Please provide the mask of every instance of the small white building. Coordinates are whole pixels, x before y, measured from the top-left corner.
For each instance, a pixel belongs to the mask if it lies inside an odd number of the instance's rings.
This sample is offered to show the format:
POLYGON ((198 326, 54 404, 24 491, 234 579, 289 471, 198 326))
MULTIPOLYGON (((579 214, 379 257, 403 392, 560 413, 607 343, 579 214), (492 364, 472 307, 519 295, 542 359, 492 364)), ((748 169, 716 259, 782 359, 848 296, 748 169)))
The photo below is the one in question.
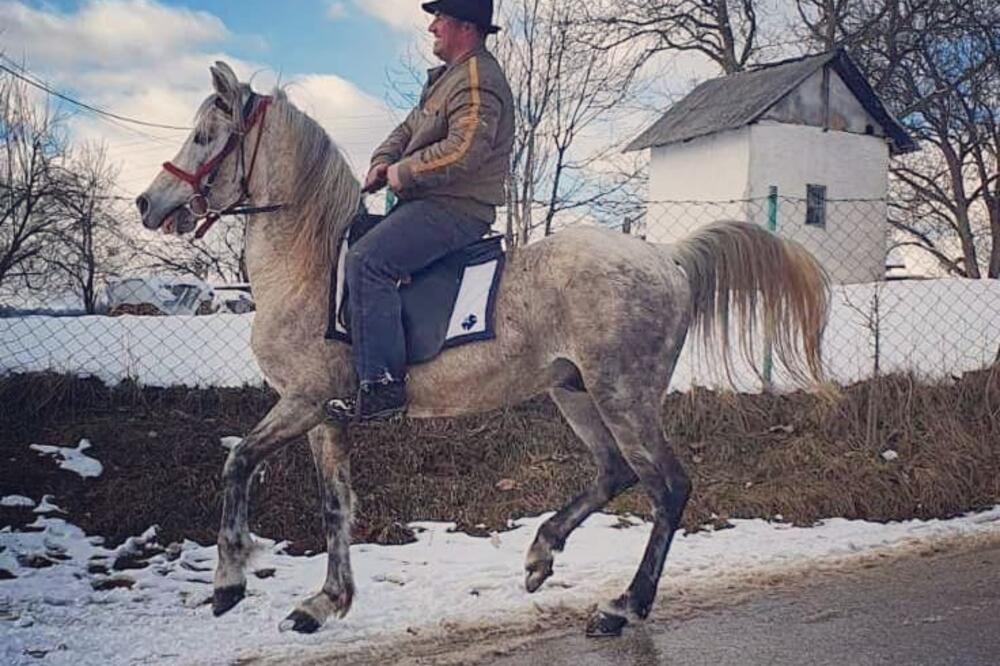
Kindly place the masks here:
POLYGON ((889 158, 918 149, 914 141, 887 110, 863 75, 843 49, 762 67, 702 83, 630 144, 626 151, 651 150, 646 236, 650 241, 670 243, 686 236, 696 228, 719 219, 743 219, 769 226, 769 196, 777 187, 776 232, 799 241, 817 256, 837 283, 879 280, 884 276, 888 234, 886 202, 889 158))

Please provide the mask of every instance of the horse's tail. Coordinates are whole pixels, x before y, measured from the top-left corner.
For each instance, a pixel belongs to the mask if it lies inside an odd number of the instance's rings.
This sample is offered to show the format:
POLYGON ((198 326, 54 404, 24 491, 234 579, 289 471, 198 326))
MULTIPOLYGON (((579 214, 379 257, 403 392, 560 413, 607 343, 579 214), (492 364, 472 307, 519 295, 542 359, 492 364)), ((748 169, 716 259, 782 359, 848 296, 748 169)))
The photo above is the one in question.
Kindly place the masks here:
POLYGON ((687 274, 692 294, 692 329, 701 336, 707 350, 716 350, 713 340, 721 344, 723 366, 729 381, 733 383, 732 350, 730 336, 730 311, 734 309, 739 326, 739 342, 743 358, 757 371, 759 358, 753 351, 759 327, 763 329, 763 339, 770 342, 776 355, 797 381, 822 383, 824 378, 821 356, 822 337, 827 321, 829 302, 829 281, 825 272, 814 257, 798 243, 782 239, 757 225, 740 222, 724 221, 711 224, 678 243, 673 250, 674 257, 687 274))

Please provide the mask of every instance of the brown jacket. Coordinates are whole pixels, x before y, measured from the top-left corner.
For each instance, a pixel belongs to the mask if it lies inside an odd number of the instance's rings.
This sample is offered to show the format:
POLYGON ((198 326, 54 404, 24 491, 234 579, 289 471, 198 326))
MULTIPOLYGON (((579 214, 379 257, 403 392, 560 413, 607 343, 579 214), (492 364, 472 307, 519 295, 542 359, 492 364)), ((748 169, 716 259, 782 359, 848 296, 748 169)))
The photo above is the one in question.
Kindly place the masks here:
POLYGON ((502 69, 490 52, 482 47, 455 63, 430 70, 419 104, 375 152, 371 165, 399 163, 399 178, 404 188, 397 194, 401 200, 430 199, 493 224, 496 207, 505 203, 504 187, 514 136, 514 118, 512 93, 502 69))

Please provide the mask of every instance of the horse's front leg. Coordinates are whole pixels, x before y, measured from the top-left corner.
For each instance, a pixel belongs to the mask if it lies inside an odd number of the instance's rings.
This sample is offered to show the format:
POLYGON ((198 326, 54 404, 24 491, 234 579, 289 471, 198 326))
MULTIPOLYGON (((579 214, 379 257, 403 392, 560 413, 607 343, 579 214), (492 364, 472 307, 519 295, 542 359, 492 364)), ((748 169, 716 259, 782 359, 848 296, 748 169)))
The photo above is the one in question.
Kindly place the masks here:
POLYGON ((309 440, 318 477, 324 522, 328 562, 326 578, 322 590, 300 604, 280 625, 280 629, 308 633, 316 631, 332 616, 343 617, 349 610, 353 599, 354 587, 349 551, 351 535, 353 494, 350 485, 349 456, 349 442, 347 429, 341 426, 322 424, 309 432, 309 440))
POLYGON ((298 396, 291 396, 282 398, 244 440, 232 449, 226 462, 223 473, 224 497, 221 526, 218 538, 218 562, 214 582, 213 613, 217 616, 227 612, 245 596, 246 584, 244 569, 251 554, 253 545, 248 526, 248 498, 249 482, 256 467, 292 439, 317 425, 323 418, 322 401, 298 396))

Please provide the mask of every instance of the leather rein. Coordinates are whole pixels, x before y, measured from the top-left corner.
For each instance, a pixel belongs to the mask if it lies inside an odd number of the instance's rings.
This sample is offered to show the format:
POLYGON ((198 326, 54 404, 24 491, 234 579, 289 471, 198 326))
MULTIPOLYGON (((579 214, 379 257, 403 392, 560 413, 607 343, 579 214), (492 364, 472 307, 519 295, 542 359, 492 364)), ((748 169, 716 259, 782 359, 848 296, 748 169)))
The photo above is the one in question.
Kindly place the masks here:
POLYGON ((190 185, 194 194, 170 213, 184 207, 195 218, 195 222, 203 221, 194 234, 195 239, 201 239, 222 216, 259 214, 275 212, 283 208, 284 204, 246 207, 242 205, 251 200, 249 185, 254 169, 263 133, 267 110, 273 101, 272 97, 252 93, 244 106, 242 115, 243 121, 239 129, 232 130, 224 147, 219 153, 199 166, 194 173, 187 172, 168 161, 162 165, 167 172, 190 185), (212 185, 224 160, 239 148, 240 191, 239 198, 221 209, 213 209, 208 200, 212 185), (246 137, 258 123, 260 125, 247 169, 245 150, 246 137))

